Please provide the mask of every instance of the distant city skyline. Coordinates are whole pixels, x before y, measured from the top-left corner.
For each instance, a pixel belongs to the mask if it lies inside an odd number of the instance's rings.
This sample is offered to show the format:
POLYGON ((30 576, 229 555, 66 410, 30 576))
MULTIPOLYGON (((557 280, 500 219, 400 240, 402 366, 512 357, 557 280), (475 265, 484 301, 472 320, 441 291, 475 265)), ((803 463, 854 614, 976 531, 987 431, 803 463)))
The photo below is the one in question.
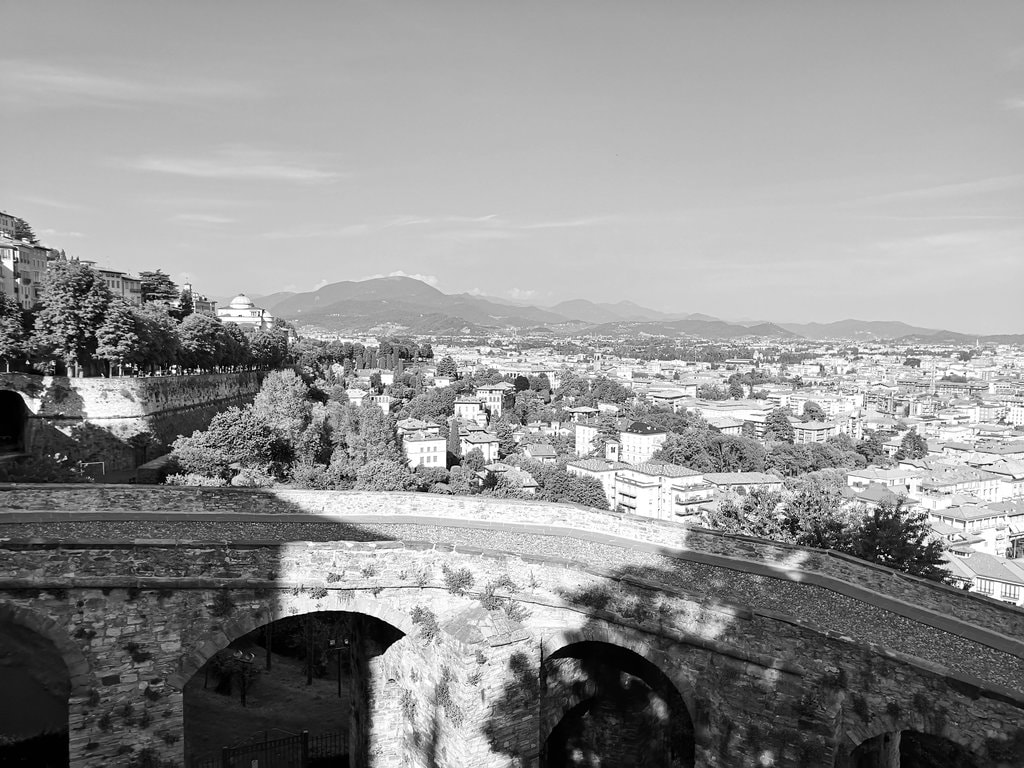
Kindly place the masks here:
POLYGON ((41 240, 74 256, 130 271, 158 268, 210 295, 260 295, 388 274, 416 276, 448 293, 468 292, 550 306, 566 299, 630 300, 655 310, 783 322, 889 320, 978 334, 1024 332, 1024 8, 1018 0, 881 4, 581 2, 345 2, 297 7, 263 0, 150 5, 99 0, 88 2, 11 3, 4 11, 5 27, 16 30, 0 55, 0 97, 5 164, 0 209, 30 221, 41 240))

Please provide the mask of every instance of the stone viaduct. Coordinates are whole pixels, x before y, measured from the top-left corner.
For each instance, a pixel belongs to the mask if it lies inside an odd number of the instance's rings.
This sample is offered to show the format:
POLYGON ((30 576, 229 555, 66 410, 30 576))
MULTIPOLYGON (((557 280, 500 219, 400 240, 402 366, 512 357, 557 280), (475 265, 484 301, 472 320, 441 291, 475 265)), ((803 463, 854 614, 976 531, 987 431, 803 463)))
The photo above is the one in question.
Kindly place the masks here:
POLYGON ((143 749, 163 766, 184 766, 187 750, 182 688, 207 660, 249 632, 282 617, 334 610, 375 618, 395 628, 402 637, 366 663, 365 703, 349 723, 359 765, 457 768, 546 765, 551 740, 565 740, 567 723, 601 703, 600 669, 615 669, 615 680, 640 680, 649 692, 639 732, 616 734, 619 741, 635 751, 662 752, 672 766, 852 766, 859 745, 881 743, 873 765, 899 765, 886 748, 908 732, 959 746, 967 763, 979 766, 1024 765, 1024 610, 831 553, 557 504, 434 495, 173 487, 0 485, 0 625, 19 625, 45 638, 67 666, 70 765, 81 768, 129 764, 143 749))

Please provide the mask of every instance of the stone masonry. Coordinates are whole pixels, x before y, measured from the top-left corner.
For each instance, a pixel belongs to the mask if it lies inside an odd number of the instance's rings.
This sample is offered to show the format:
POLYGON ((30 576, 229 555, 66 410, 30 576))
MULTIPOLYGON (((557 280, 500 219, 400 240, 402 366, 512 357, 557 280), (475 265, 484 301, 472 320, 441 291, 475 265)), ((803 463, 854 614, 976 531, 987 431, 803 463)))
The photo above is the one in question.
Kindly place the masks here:
POLYGON ((912 730, 947 738, 969 749, 980 765, 1014 765, 1005 748, 1019 738, 1024 700, 1021 646, 1007 630, 1022 620, 1019 610, 825 553, 602 514, 562 505, 418 497, 404 494, 240 493, 235 489, 150 489, 145 504, 137 489, 16 487, 0 488, 0 621, 24 625, 51 641, 68 666, 71 765, 80 768, 125 764, 142 749, 182 766, 185 753, 182 688, 210 657, 247 633, 277 618, 320 611, 344 611, 375 617, 404 633, 368 669, 369 710, 362 731, 366 764, 375 768, 436 765, 463 768, 540 765, 547 735, 589 690, 573 649, 602 645, 656 675, 685 706, 675 717, 692 732, 691 752, 696 766, 842 766, 855 745, 881 733, 912 730), (876 643, 826 625, 823 610, 834 600, 853 600, 894 621, 915 623, 936 636, 935 649, 900 647, 879 629, 876 643), (257 524, 263 538, 153 538, 155 519, 196 520, 205 514, 208 525, 257 524), (296 539, 286 520, 347 522, 351 535, 320 541, 296 539), (611 562, 614 550, 639 561, 654 538, 664 558, 638 575, 611 562), (970 655, 995 660, 994 670, 957 668, 951 637, 970 655), (93 541, 56 535, 75 519, 101 533, 93 541), (801 610, 783 610, 777 594, 795 588, 801 610), (578 559, 552 554, 555 545, 577 547, 578 559), (477 533, 493 547, 451 542, 477 533), (944 624, 927 609, 942 605, 944 624), (39 532, 31 538, 22 533, 29 523, 39 532))

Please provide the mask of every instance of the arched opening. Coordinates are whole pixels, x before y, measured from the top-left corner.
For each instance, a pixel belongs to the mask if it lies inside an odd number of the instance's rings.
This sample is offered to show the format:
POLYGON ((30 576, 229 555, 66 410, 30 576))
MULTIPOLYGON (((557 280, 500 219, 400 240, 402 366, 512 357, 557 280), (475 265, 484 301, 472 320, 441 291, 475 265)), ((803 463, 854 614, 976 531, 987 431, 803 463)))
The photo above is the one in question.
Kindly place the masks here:
POLYGON ((0 617, 0 735, 0 766, 32 766, 36 768, 66 768, 69 764, 68 707, 71 685, 68 669, 59 650, 49 639, 18 623, 0 617))
POLYGON ((671 680, 654 664, 638 654, 625 648, 604 642, 583 641, 565 647, 545 659, 542 671, 545 704, 552 719, 558 719, 542 746, 542 768, 567 768, 579 766, 611 766, 636 764, 638 754, 644 756, 644 765, 653 768, 693 768, 695 756, 694 723, 682 696, 671 680))
POLYGON ((851 768, 980 768, 971 752, 962 746, 944 737, 911 730, 884 733, 864 741, 853 750, 847 764, 851 768))
POLYGON ((308 749, 311 768, 367 765, 367 736, 377 671, 375 661, 405 633, 377 617, 345 611, 322 611, 290 616, 267 623, 243 635, 209 658, 184 686, 184 732, 187 767, 220 766, 224 748, 229 748, 233 765, 272 764, 308 749))
POLYGON ((25 447, 24 433, 28 417, 28 410, 22 397, 16 392, 9 390, 0 390, 0 454, 23 452, 25 447))

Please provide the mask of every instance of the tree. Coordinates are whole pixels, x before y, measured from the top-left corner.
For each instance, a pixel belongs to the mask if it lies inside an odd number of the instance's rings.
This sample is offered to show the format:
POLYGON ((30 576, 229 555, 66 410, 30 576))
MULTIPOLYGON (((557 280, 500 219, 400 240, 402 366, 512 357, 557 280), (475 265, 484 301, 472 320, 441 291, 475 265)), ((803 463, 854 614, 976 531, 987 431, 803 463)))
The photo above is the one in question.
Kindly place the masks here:
POLYGON ((180 360, 184 367, 194 369, 212 369, 219 363, 224 343, 222 339, 223 326, 217 319, 205 314, 192 314, 185 318, 177 329, 180 340, 180 360))
POLYGON ((311 421, 314 403, 310 398, 309 388, 293 370, 273 371, 265 378, 252 406, 254 413, 259 420, 271 428, 281 441, 288 445, 293 451, 311 421))
POLYGON ((102 323, 96 330, 97 347, 96 355, 99 359, 106 360, 111 371, 115 365, 122 372, 126 362, 139 360, 142 349, 142 343, 137 328, 137 321, 132 306, 120 297, 115 297, 109 303, 102 323))
POLYGON ((284 364, 288 355, 288 333, 280 329, 275 328, 268 330, 259 330, 254 334, 249 342, 253 362, 259 367, 268 368, 278 368, 284 364))
POLYGON ((457 464, 461 463, 461 443, 459 431, 460 431, 459 420, 453 417, 449 421, 449 433, 447 439, 447 451, 449 464, 457 464))
POLYGON ((809 400, 804 403, 802 414, 802 420, 806 422, 809 421, 823 421, 825 418, 825 413, 819 404, 811 400, 809 400))
POLYGON ((915 460, 923 458, 927 456, 929 451, 926 439, 917 433, 916 427, 910 429, 901 440, 900 446, 895 455, 896 460, 915 460))
POLYGON ((603 510, 607 510, 609 506, 607 496, 600 481, 593 477, 570 475, 565 494, 564 501, 570 502, 603 510))
POLYGON ((14 240, 26 240, 33 245, 37 245, 39 241, 30 224, 22 218, 16 218, 13 236, 14 240))
POLYGON ((139 275, 141 280, 142 299, 144 303, 156 301, 170 303, 174 302, 179 296, 179 292, 177 286, 168 275, 158 269, 154 271, 141 271, 139 275))
POLYGON ((706 524, 710 527, 730 533, 752 536, 786 542, 795 542, 796 535, 789 524, 783 510, 783 496, 778 492, 758 489, 737 499, 728 498, 723 500, 718 507, 706 513, 706 524))
POLYGON ((355 489, 369 491, 407 491, 414 490, 418 484, 416 476, 404 462, 391 458, 373 459, 357 469, 355 489))
POLYGON ((517 394, 530 389, 529 377, 522 375, 517 375, 513 381, 514 390, 517 394))
POLYGON ((286 455, 278 438, 270 427, 255 415, 252 409, 248 408, 231 408, 215 416, 206 431, 197 431, 190 436, 178 438, 173 445, 172 456, 184 472, 229 479, 232 472, 232 464, 267 472, 286 455))
POLYGON ((790 443, 794 443, 795 433, 792 425, 789 419, 789 413, 786 409, 776 408, 769 413, 765 420, 765 439, 790 443))
POLYGON ((516 445, 513 426, 504 415, 497 422, 495 426, 495 433, 498 439, 499 458, 504 458, 515 451, 516 445))
POLYGON ((32 341, 48 355, 61 361, 76 375, 93 370, 97 345, 96 330, 102 323, 112 297, 105 283, 91 268, 79 262, 52 262, 44 284, 42 307, 37 317, 32 341))
POLYGON ((29 348, 27 335, 24 326, 22 309, 16 302, 4 293, 0 292, 0 356, 5 362, 7 371, 10 371, 11 362, 26 355, 29 348))
POLYGON ((462 467, 473 472, 477 472, 482 471, 486 463, 482 452, 480 448, 473 448, 465 454, 461 462, 462 467))
POLYGON ((865 432, 865 437, 856 445, 856 451, 863 456, 867 464, 885 464, 889 463, 889 459, 884 447, 884 442, 880 433, 876 431, 869 430, 865 432))
POLYGON ((743 385, 739 380, 732 380, 729 384, 728 393, 729 397, 736 400, 743 399, 745 392, 743 385))
POLYGON ((175 317, 180 320, 195 312, 193 296, 191 290, 186 289, 181 291, 178 298, 177 306, 174 310, 175 317))
POLYGON ((133 316, 136 322, 136 332, 139 338, 138 364, 152 372, 169 367, 177 361, 180 348, 180 341, 177 324, 162 306, 149 304, 133 310, 133 316))
POLYGON ((652 457, 656 461, 662 461, 681 466, 700 472, 716 472, 716 464, 710 453, 709 436, 708 430, 700 429, 686 429, 682 433, 669 435, 652 457))
POLYGON ((915 512, 905 508, 905 499, 899 496, 895 503, 884 501, 863 516, 849 553, 857 557, 931 580, 944 582, 951 578, 942 558, 943 546, 940 541, 931 538, 931 532, 926 511, 915 512))
POLYGON ((458 377, 458 367, 454 360, 450 355, 445 355, 438 363, 436 367, 436 376, 446 376, 454 379, 458 377))
POLYGON ((702 384, 698 389, 698 397, 703 400, 716 401, 725 400, 729 398, 729 391, 717 385, 709 384, 702 384))

